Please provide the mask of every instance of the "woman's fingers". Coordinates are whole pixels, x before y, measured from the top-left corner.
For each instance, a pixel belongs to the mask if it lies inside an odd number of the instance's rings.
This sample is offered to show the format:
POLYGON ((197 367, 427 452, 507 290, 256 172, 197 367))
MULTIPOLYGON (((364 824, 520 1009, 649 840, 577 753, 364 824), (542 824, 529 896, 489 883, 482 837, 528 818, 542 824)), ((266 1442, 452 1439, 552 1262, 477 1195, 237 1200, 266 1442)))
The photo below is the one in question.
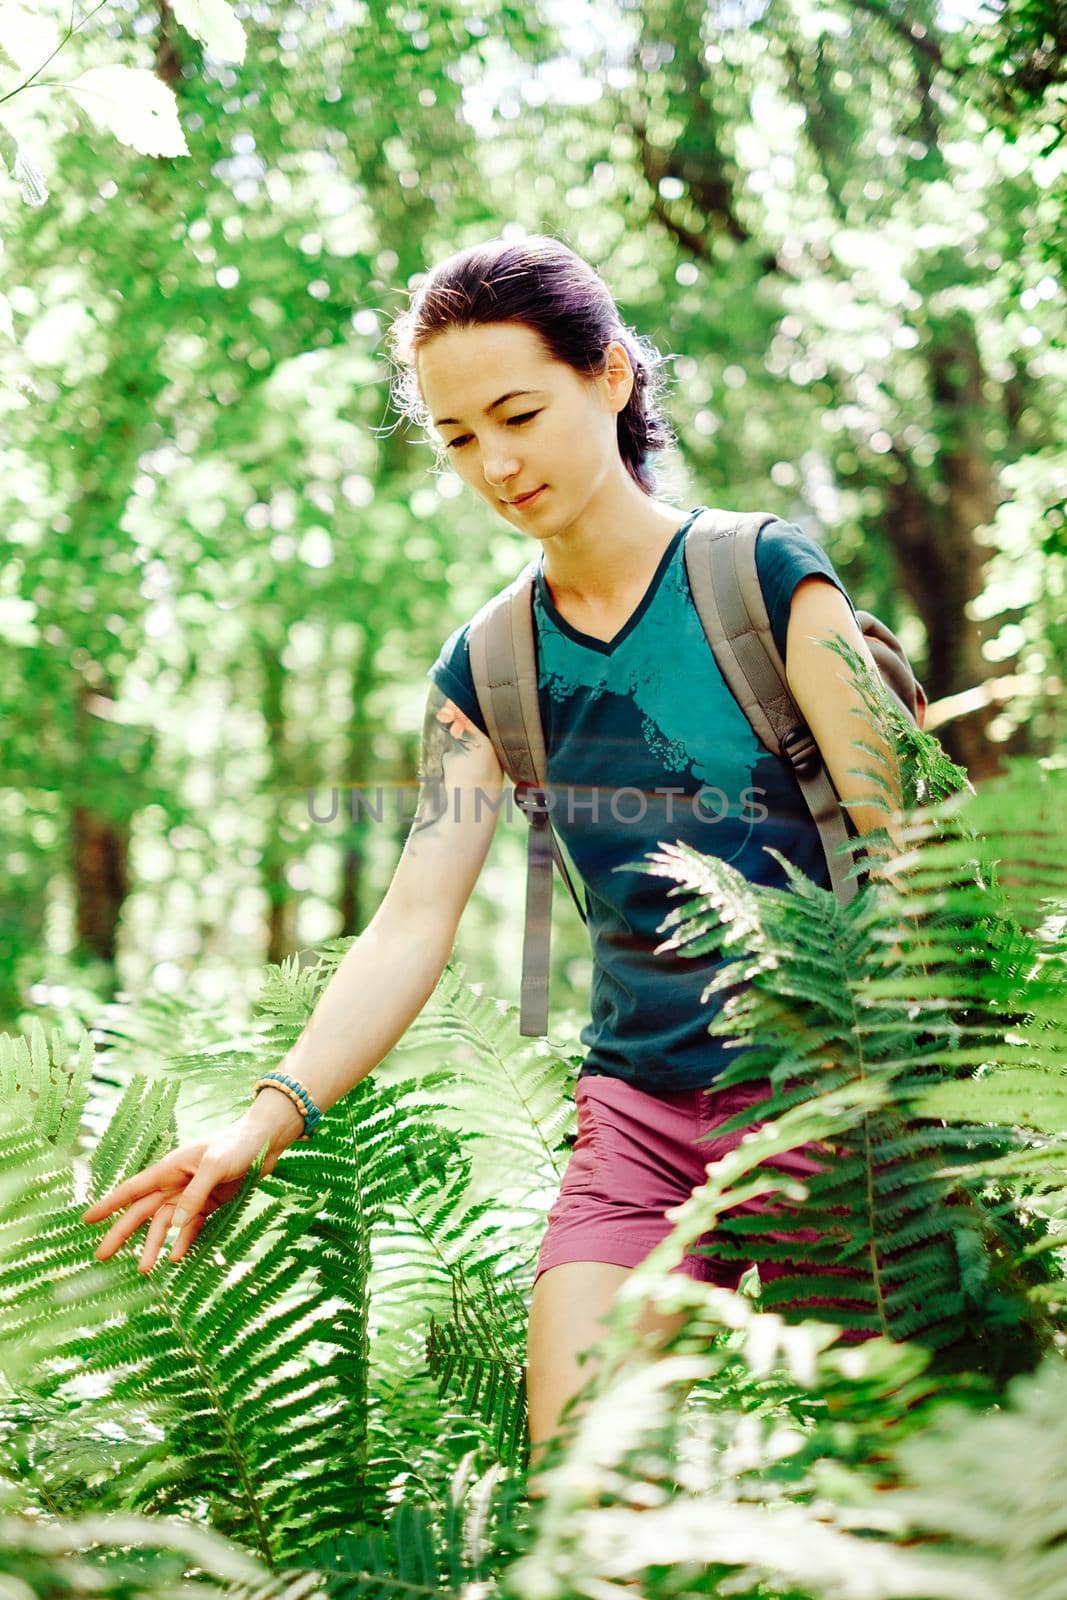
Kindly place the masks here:
POLYGON ((183 1152, 172 1152, 158 1162, 125 1180, 89 1206, 82 1216, 82 1221, 86 1223, 101 1221, 118 1209, 145 1196, 152 1191, 173 1187, 176 1179, 189 1170, 182 1159, 183 1152))
POLYGON ((207 1213, 217 1208, 212 1205, 207 1208, 205 1212, 191 1218, 185 1228, 181 1230, 173 1245, 168 1259, 172 1262, 176 1262, 184 1256, 203 1228, 207 1219, 207 1213))
MULTIPOLYGON (((224 1130, 214 1138, 186 1145, 122 1183, 88 1207, 82 1216, 85 1223, 100 1221, 117 1211, 121 1212, 94 1251, 98 1260, 107 1260, 147 1221, 149 1225, 140 1252, 139 1271, 148 1273, 166 1247, 168 1232, 177 1231, 170 1257, 172 1262, 182 1258, 199 1234, 208 1215, 234 1196, 240 1189, 251 1164, 264 1145, 259 1133, 240 1119, 232 1128, 224 1130)), ((265 1163, 262 1170, 268 1173, 277 1157, 265 1163)))
POLYGON ((138 1266, 139 1272, 146 1273, 151 1271, 165 1242, 167 1232, 176 1201, 160 1204, 150 1222, 138 1266))
MULTIPOLYGON (((131 1206, 99 1243, 95 1252, 97 1259, 104 1260, 114 1254, 147 1219, 149 1223, 137 1269, 144 1274, 150 1272, 166 1246, 167 1235, 171 1228, 176 1207, 185 1196, 172 1194, 165 1198, 162 1191, 156 1190, 131 1206)), ((169 1259, 175 1262, 184 1255, 203 1227, 207 1214, 217 1208, 217 1203, 209 1200, 203 1213, 192 1217, 181 1227, 173 1244, 169 1259)))
POLYGON ((82 1221, 86 1223, 101 1221, 118 1209, 140 1198, 150 1191, 158 1187, 162 1175, 160 1169, 164 1163, 160 1162, 151 1167, 129 1178, 95 1201, 82 1215, 82 1221))
POLYGON ((94 1252, 97 1260, 109 1259, 157 1208, 164 1197, 161 1190, 155 1189, 137 1202, 131 1205, 124 1215, 117 1219, 111 1228, 99 1242, 94 1252))
MULTIPOLYGON (((187 1197, 183 1194, 171 1203, 161 1208, 150 1226, 141 1259, 139 1270, 146 1272, 151 1271, 160 1253, 166 1249, 167 1240, 179 1204, 188 1209, 187 1197)), ((172 1262, 179 1260, 187 1251, 203 1227, 208 1214, 217 1208, 217 1202, 208 1199, 202 1209, 178 1227, 177 1235, 172 1244, 168 1258, 172 1262)))

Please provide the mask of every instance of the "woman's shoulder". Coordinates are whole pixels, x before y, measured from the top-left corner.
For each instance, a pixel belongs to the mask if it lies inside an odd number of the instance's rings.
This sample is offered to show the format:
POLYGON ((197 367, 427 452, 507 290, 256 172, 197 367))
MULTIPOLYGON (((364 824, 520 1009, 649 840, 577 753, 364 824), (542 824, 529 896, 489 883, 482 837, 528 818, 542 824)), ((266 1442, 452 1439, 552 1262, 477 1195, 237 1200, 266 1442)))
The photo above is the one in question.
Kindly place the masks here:
POLYGON ((852 603, 846 587, 825 548, 798 525, 781 517, 763 526, 757 538, 755 549, 756 568, 775 642, 784 659, 786 637, 793 594, 803 579, 815 575, 826 577, 852 603))
POLYGON ((436 659, 426 673, 437 686, 481 732, 489 736, 481 709, 470 664, 469 640, 471 621, 469 620, 455 628, 442 645, 436 659))

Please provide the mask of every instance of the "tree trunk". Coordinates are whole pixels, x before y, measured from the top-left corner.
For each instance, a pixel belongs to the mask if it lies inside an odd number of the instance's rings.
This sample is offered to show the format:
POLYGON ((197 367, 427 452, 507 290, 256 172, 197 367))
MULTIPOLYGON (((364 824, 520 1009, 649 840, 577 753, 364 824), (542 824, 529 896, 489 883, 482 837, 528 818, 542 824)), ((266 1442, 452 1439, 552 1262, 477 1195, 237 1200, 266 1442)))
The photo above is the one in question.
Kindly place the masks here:
MULTIPOLYGON (((268 789, 280 809, 288 792, 288 769, 285 715, 285 671, 280 659, 280 649, 273 647, 270 639, 260 639, 260 654, 263 676, 263 707, 270 759, 268 789)), ((263 852, 262 881, 268 901, 268 935, 266 960, 275 965, 293 953, 294 946, 291 928, 290 891, 286 876, 288 852, 281 832, 280 815, 269 829, 263 852)))
MULTIPOLYGON (((969 617, 967 607, 982 590, 986 551, 975 542, 974 529, 993 521, 1000 498, 984 435, 983 368, 971 320, 958 311, 935 328, 927 356, 931 393, 936 409, 936 427, 943 444, 938 460, 944 495, 941 505, 920 485, 909 458, 897 444, 893 451, 901 471, 888 485, 886 533, 896 555, 901 581, 928 633, 928 663, 923 683, 931 701, 978 685, 996 673, 1011 671, 1010 665, 990 663, 981 652, 988 631, 969 617)), ((974 782, 994 774, 1000 767, 1000 748, 989 740, 987 727, 999 709, 991 704, 944 726, 939 736, 951 756, 965 766, 974 782)))
MULTIPOLYGON (((71 866, 74 890, 76 939, 80 952, 114 967, 116 961, 118 926, 128 889, 128 826, 105 813, 88 798, 73 803, 70 814, 71 866)), ((95 787, 101 789, 107 758, 95 749, 100 723, 88 704, 95 697, 111 700, 110 688, 93 688, 83 681, 77 690, 76 731, 79 748, 78 765, 84 777, 81 794, 95 787)), ((116 772, 113 779, 118 785, 125 775, 116 772)))
MULTIPOLYGON (((351 936, 361 932, 366 901, 364 890, 367 833, 371 823, 364 808, 357 808, 356 817, 352 818, 348 791, 342 791, 342 806, 347 807, 341 875, 340 907, 342 918, 341 937, 351 936)), ((366 784, 371 771, 372 730, 366 709, 367 701, 375 679, 373 653, 369 639, 363 639, 353 669, 352 716, 347 767, 348 783, 351 789, 359 790, 366 784)), ((378 795, 376 790, 368 799, 376 808, 378 795)))

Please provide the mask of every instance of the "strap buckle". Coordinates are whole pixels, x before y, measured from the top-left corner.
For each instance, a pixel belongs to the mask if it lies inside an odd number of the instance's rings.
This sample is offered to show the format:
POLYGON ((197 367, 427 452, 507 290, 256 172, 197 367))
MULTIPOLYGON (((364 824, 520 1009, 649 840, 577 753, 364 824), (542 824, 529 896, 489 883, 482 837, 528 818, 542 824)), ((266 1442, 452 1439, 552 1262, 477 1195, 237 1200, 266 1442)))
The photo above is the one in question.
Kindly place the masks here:
POLYGON ((545 787, 532 783, 521 781, 514 785, 514 793, 516 802, 526 815, 531 823, 542 820, 547 820, 549 813, 552 808, 548 791, 545 787))
POLYGON ((791 763, 798 778, 803 779, 813 776, 820 768, 822 764, 821 754, 810 730, 804 723, 799 723, 780 740, 781 746, 791 763))

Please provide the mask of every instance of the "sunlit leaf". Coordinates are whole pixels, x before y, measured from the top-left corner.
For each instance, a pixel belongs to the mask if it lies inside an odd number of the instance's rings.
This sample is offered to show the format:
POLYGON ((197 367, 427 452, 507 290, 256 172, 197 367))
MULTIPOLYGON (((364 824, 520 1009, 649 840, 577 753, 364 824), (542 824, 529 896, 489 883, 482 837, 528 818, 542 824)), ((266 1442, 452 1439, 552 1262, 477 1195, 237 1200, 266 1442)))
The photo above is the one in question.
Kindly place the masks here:
POLYGON ((149 70, 115 65, 89 69, 68 86, 70 94, 98 127, 112 133, 121 143, 149 156, 175 156, 189 154, 178 116, 177 103, 173 92, 149 70))
POLYGON ((246 40, 242 25, 224 0, 174 0, 172 7, 176 20, 206 47, 218 59, 241 63, 245 60, 246 40))

